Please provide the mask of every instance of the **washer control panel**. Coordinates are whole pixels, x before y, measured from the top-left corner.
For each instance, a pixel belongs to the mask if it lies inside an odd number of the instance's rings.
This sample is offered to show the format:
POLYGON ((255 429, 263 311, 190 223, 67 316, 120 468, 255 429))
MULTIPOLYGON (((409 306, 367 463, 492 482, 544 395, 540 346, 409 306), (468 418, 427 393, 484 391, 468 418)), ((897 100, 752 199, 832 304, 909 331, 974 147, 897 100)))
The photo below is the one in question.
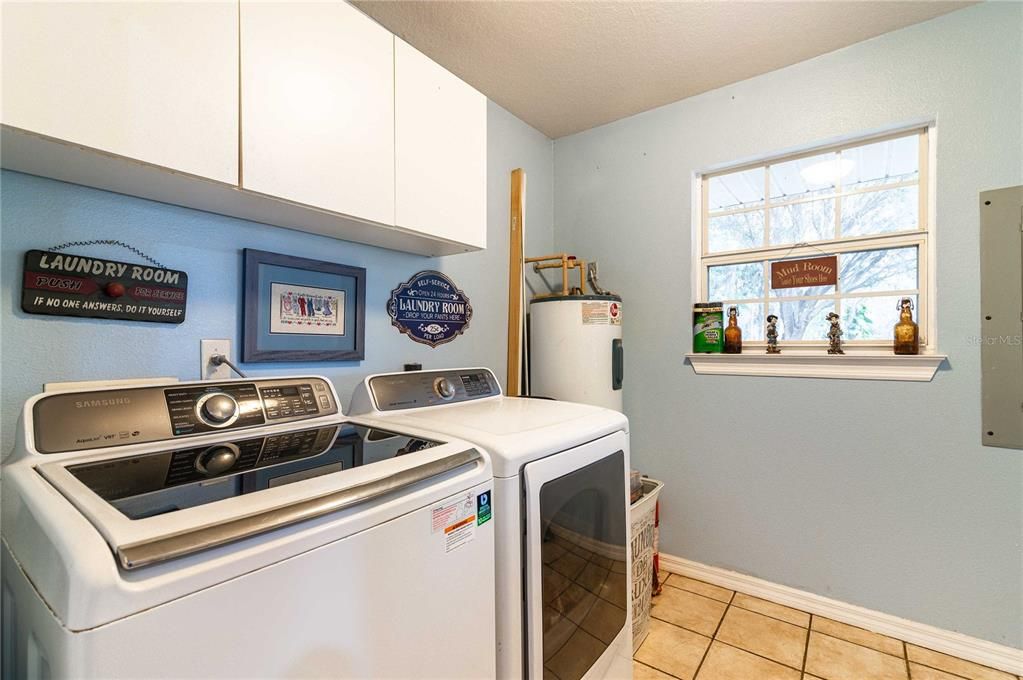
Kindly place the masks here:
POLYGON ((321 394, 318 399, 311 384, 298 384, 300 385, 272 386, 260 388, 260 392, 266 412, 267 417, 274 420, 297 416, 316 415, 319 411, 319 406, 329 407, 329 399, 325 394, 321 394))
POLYGON ((488 369, 469 369, 460 371, 417 371, 377 376, 370 379, 369 386, 377 409, 381 411, 399 410, 451 403, 459 403, 501 394, 497 380, 488 369))
MULTIPOLYGON (((187 383, 143 387, 132 387, 76 392, 63 392, 45 396, 34 404, 32 412, 35 449, 40 453, 58 453, 102 448, 178 438, 221 431, 230 431, 282 422, 300 421, 340 413, 333 391, 325 379, 312 377, 187 383)), ((242 454, 229 451, 218 451, 216 456, 211 454, 208 469, 223 465, 242 454)))
POLYGON ((192 386, 180 389, 168 388, 164 392, 174 437, 236 427, 255 426, 266 422, 255 385, 250 382, 204 386, 192 386))

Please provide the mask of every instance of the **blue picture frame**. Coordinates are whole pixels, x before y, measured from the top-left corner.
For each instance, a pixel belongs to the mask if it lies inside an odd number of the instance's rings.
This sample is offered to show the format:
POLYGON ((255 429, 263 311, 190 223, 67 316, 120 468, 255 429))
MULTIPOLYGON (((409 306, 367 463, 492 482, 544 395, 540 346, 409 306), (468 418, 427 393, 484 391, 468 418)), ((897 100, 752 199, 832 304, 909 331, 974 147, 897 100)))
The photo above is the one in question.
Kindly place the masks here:
POLYGON ((244 249, 243 324, 242 362, 359 361, 365 359, 365 304, 366 270, 362 268, 251 249, 244 249))

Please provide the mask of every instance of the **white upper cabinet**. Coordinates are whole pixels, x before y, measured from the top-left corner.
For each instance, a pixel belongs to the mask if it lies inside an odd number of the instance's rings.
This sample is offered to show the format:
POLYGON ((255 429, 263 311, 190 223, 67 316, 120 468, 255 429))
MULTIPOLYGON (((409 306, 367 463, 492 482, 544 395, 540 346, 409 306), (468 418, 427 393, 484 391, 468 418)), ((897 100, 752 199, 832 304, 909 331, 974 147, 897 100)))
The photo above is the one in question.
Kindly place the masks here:
POLYGON ((0 137, 2 167, 106 190, 424 255, 452 254, 486 248, 487 102, 484 96, 346 2, 263 0, 132 0, 117 2, 2 1, 2 97, 0 137))
POLYGON ((207 1, 203 2, 3 2, 2 10, 2 122, 15 128, 236 186, 238 178, 238 3, 207 1))
POLYGON ((242 188, 326 210, 389 225, 394 225, 394 63, 392 34, 345 2, 265 2, 243 0, 241 4, 241 50, 242 188))
POLYGON ((394 38, 395 76, 396 222, 398 226, 479 248, 486 247, 486 143, 486 97, 400 39, 394 38))

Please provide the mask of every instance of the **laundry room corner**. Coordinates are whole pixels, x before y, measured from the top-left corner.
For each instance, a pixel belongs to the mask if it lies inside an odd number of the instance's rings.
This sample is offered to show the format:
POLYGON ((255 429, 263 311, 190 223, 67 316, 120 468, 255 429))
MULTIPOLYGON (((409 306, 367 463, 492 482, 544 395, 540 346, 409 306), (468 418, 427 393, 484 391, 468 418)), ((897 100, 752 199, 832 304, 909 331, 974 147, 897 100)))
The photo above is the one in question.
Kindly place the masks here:
MULTIPOLYGON (((634 467, 666 483, 661 498, 660 550, 664 553, 1018 648, 1023 644, 1023 580, 1020 575, 1023 461, 1017 451, 981 446, 980 294, 978 192, 1023 181, 1021 103, 1023 7, 1017 3, 984 3, 759 76, 555 141, 556 249, 585 249, 621 294, 626 308, 624 409, 631 422, 634 467), (685 361, 692 344, 691 305, 697 300, 693 231, 698 231, 693 178, 727 163, 751 164, 758 154, 781 153, 891 125, 936 120, 937 287, 942 298, 937 343, 950 360, 929 383, 698 374, 685 361)), ((756 345, 739 358, 765 353, 756 345)), ((760 330, 747 318, 744 331, 760 330)))

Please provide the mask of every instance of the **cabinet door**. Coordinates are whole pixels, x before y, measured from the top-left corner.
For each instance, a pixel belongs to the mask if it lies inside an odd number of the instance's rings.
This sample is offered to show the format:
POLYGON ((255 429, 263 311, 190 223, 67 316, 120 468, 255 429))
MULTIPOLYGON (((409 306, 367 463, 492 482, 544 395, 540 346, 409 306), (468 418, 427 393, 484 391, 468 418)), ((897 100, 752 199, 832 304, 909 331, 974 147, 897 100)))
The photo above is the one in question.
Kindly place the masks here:
POLYGON ((2 8, 2 119, 4 124, 73 143, 236 186, 238 178, 238 2, 4 2, 2 8))
POLYGON ((396 161, 396 209, 397 225, 479 248, 486 247, 486 97, 400 39, 395 37, 396 161))
POLYGON ((241 7, 242 135, 242 188, 389 225, 394 225, 394 114, 393 35, 345 2, 263 2, 243 0, 241 7))

